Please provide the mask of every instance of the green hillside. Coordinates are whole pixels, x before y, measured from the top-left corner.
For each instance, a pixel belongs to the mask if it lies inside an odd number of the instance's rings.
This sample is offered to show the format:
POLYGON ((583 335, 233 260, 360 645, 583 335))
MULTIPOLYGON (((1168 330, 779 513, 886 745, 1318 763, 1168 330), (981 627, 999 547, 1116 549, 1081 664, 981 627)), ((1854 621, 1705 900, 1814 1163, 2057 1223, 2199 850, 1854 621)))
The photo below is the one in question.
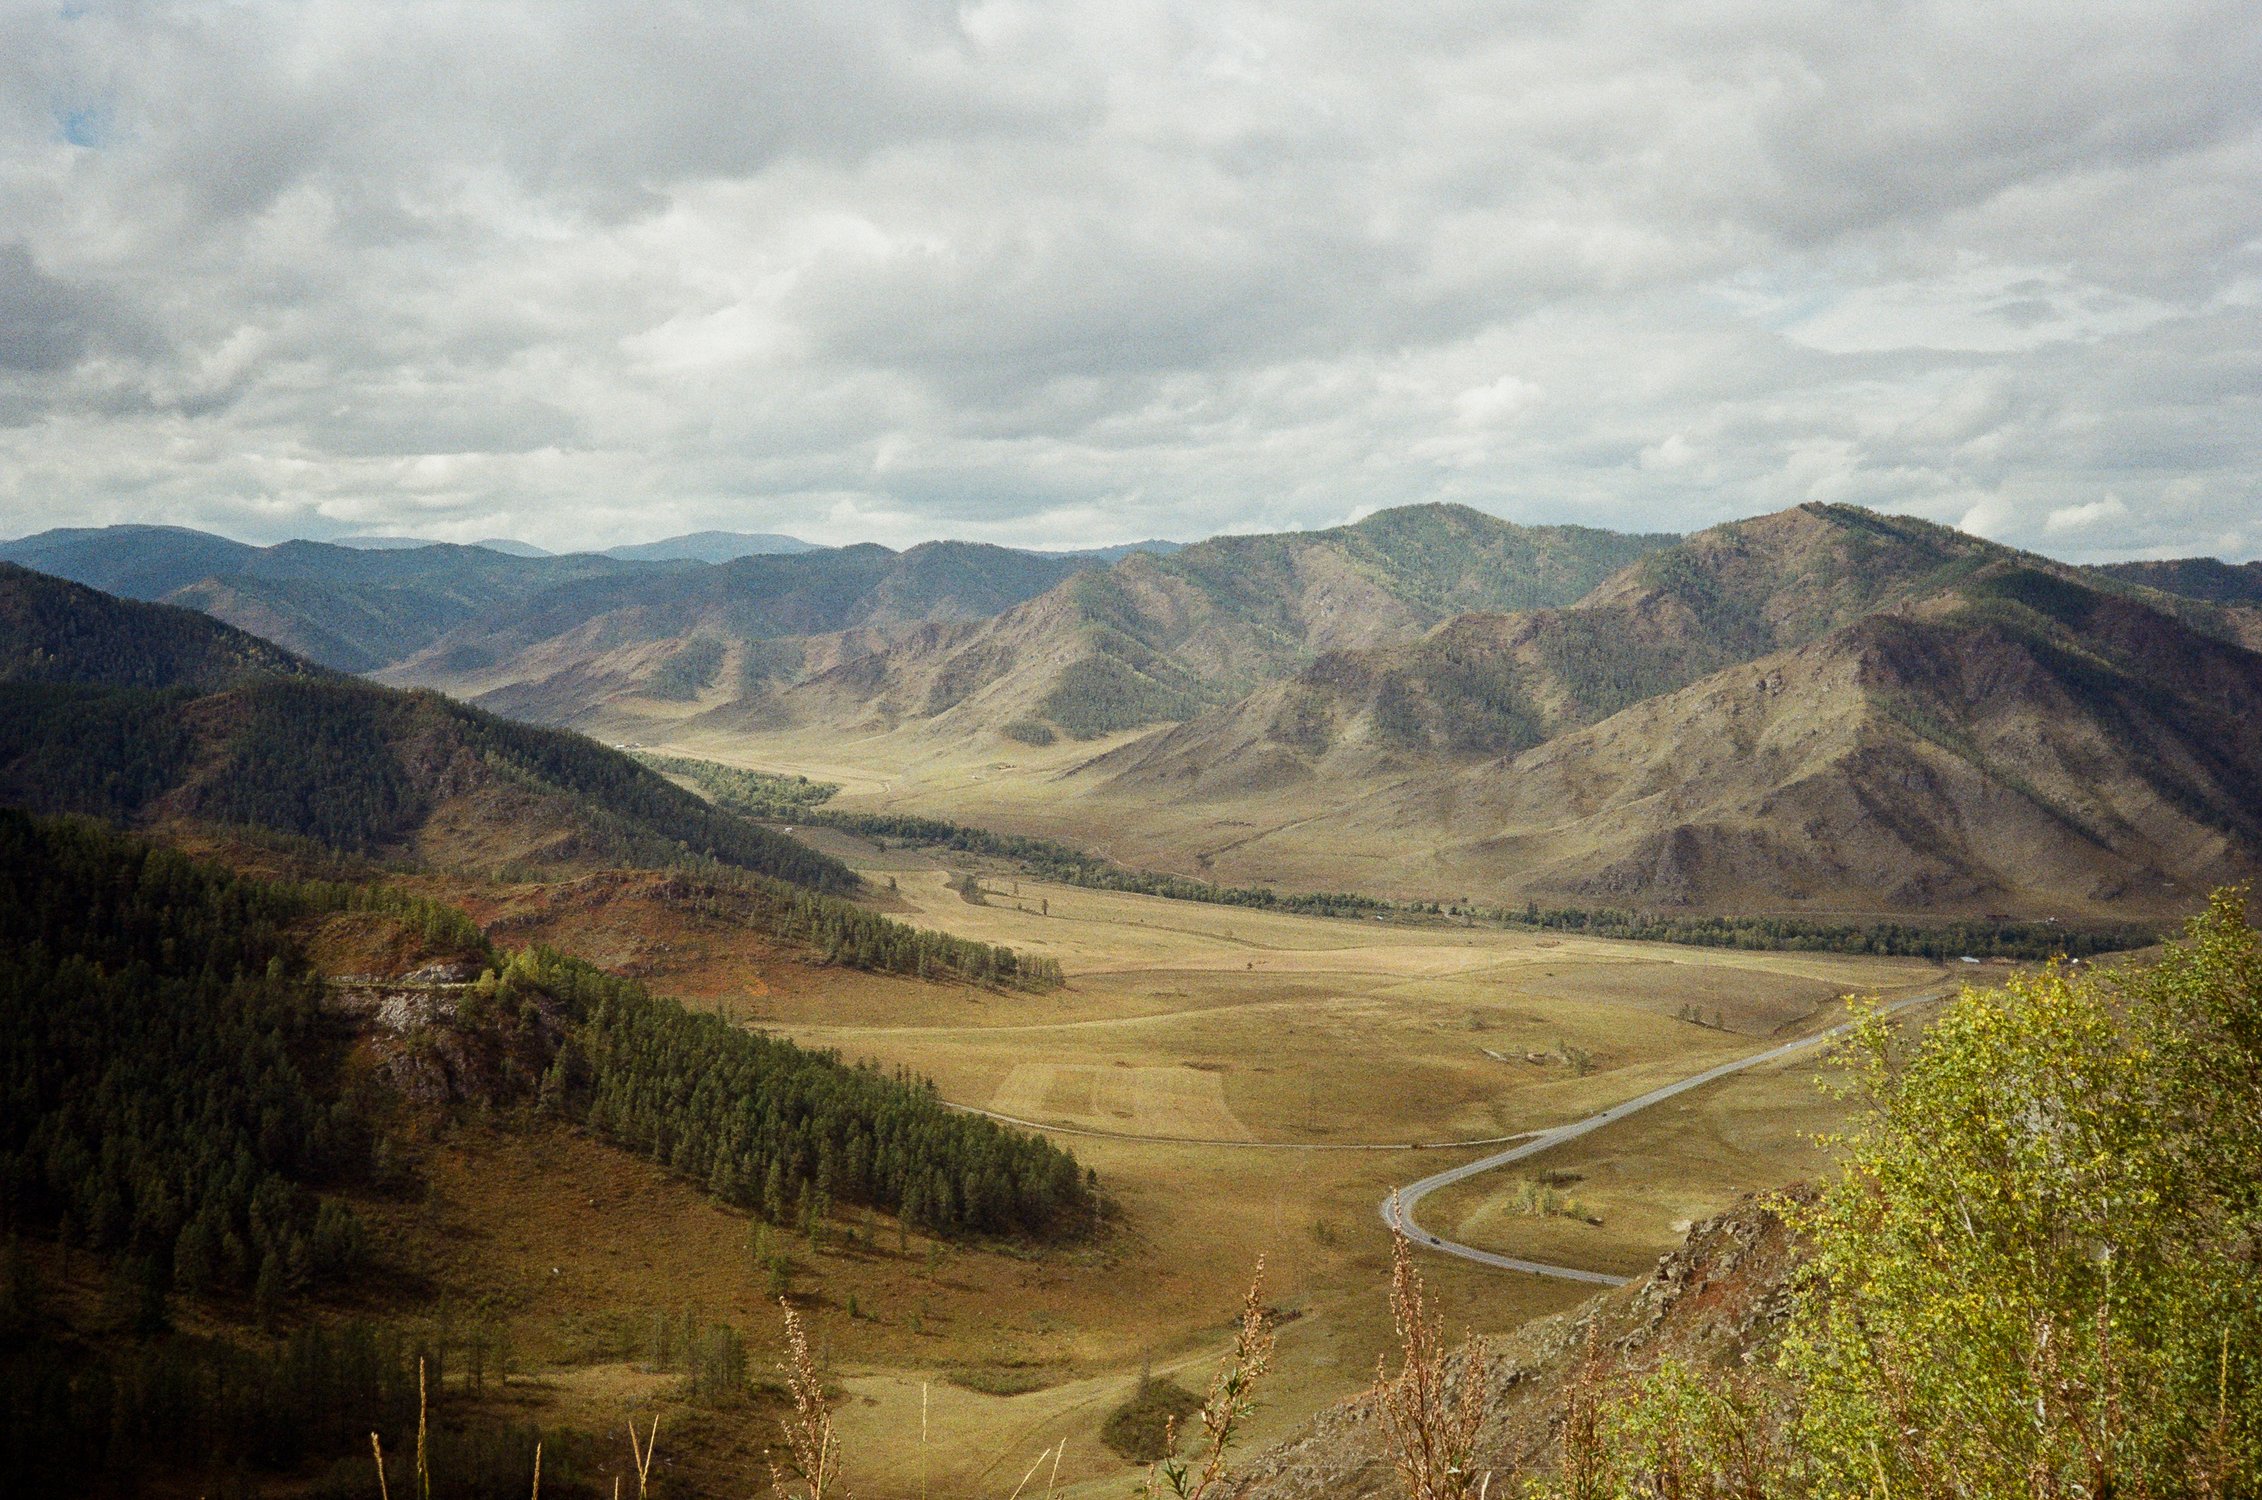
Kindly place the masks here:
POLYGON ((10 680, 0 685, 0 798, 39 810, 82 812, 123 820, 170 817, 261 828, 359 854, 432 858, 468 866, 508 861, 665 865, 702 860, 831 892, 855 888, 847 868, 782 835, 719 811, 617 752, 571 733, 512 723, 430 693, 407 693, 322 673, 271 646, 185 610, 122 601, 58 580, 12 568, 0 576, 0 617, 21 624, 9 645, 10 680))

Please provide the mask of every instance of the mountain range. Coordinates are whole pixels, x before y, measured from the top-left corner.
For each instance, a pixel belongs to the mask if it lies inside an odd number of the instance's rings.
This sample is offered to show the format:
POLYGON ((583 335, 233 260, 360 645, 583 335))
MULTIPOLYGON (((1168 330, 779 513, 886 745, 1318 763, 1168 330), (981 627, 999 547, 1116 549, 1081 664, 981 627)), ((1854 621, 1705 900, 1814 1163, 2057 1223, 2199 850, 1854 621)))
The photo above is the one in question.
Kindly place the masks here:
POLYGON ((948 737, 1010 730, 1021 738, 1088 737, 1185 718, 1295 670, 1321 652, 1406 638, 1465 611, 1569 603, 1618 568, 1669 540, 1569 527, 1524 528, 1457 506, 1382 512, 1357 525, 1316 532, 1222 537, 1168 552, 1136 550, 1107 565, 1099 554, 1038 555, 935 542, 899 555, 864 547, 791 559, 748 559, 725 570, 667 580, 599 580, 497 610, 384 673, 387 681, 441 687, 516 714, 559 722, 631 725, 665 699, 669 723, 752 729, 811 724, 867 732, 912 726, 948 737), (688 687, 673 666, 686 659, 708 664, 688 687))
POLYGON ((329 666, 462 697, 508 717, 796 764, 812 747, 891 768, 903 806, 1057 835, 1099 830, 1115 858, 1223 880, 1406 896, 1547 900, 1709 910, 2085 914, 2179 906, 2194 889, 2262 867, 2262 566, 2197 559, 2074 567, 1909 518, 1814 504, 1681 537, 1514 525, 1460 506, 1386 510, 1348 527, 1057 555, 956 542, 757 553, 720 560, 509 556, 473 547, 366 551, 303 542, 262 549, 162 527, 44 534, 0 551, 117 593, 189 604, 329 666), (944 761, 989 769, 916 787, 900 768, 944 761))
POLYGON ((2251 620, 1920 523, 1843 507, 1808 507, 1700 533, 1625 570, 1570 609, 1461 617, 1414 643, 1327 656, 1285 682, 1094 759, 1069 778, 1108 802, 1168 806, 1238 833, 1208 867, 1222 878, 1248 879, 1272 864, 1310 868, 1320 852, 1382 889, 1503 890, 1497 872, 1512 872, 1518 897, 1722 910, 2097 912, 2186 902, 2196 888, 2254 870, 2262 851, 2262 658, 2241 644, 2251 620))

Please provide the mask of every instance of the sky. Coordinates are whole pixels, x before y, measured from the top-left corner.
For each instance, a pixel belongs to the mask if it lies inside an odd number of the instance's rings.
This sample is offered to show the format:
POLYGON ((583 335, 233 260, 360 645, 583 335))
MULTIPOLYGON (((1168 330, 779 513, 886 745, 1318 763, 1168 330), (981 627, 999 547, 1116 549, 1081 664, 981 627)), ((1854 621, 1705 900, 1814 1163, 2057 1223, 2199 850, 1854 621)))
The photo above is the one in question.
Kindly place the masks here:
POLYGON ((1912 513, 2075 561, 2262 550, 2262 4, 1784 0, 1299 4, 722 0, 0 4, 0 535, 125 520, 195 525, 256 541, 376 532, 586 548, 711 527, 900 545, 941 535, 1043 547, 1333 525, 1394 504, 1455 500, 1515 520, 1679 532, 1816 499, 1912 513))

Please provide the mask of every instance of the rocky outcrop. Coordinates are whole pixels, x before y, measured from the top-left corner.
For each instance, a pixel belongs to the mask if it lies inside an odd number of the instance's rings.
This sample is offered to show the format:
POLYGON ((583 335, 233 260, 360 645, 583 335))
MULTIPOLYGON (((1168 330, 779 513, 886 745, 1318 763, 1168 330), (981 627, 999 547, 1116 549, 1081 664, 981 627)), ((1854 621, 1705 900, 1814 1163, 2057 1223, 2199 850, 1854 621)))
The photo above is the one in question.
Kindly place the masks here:
POLYGON ((397 980, 354 975, 330 982, 326 1008, 355 1025, 375 1076, 410 1104, 431 1109, 464 1103, 511 1104, 530 1098, 566 1036, 566 1017, 553 999, 540 995, 504 1003, 495 996, 491 978, 484 983, 462 963, 435 963, 397 980))
MULTIPOLYGON (((1806 1201, 1804 1189, 1747 1198, 1727 1211, 1692 1227, 1682 1247, 1662 1257, 1651 1275, 1564 1314, 1538 1321, 1512 1335, 1476 1344, 1449 1373, 1452 1380, 1481 1379, 1488 1391, 1490 1411, 1479 1446, 1480 1460, 1495 1473, 1493 1493, 1516 1493, 1506 1480, 1550 1471, 1556 1462, 1561 1420, 1570 1385, 1583 1377, 1609 1384, 1654 1367, 1667 1357, 1714 1369, 1761 1369, 1771 1360, 1789 1308, 1799 1246, 1781 1212, 1786 1200, 1806 1201)), ((1373 1401, 1362 1395, 1321 1412, 1300 1433, 1251 1462, 1236 1493, 1244 1500, 1378 1500, 1400 1494, 1398 1479, 1383 1451, 1373 1401)))

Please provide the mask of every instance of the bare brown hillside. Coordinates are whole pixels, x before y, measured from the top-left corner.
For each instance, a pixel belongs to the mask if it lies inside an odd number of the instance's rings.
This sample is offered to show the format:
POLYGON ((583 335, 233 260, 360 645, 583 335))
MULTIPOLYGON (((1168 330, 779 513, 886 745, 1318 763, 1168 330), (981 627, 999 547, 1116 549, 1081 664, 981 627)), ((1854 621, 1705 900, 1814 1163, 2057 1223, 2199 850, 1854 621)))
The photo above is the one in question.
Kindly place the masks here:
POLYGON ((1883 608, 1952 587, 1977 569, 2013 556, 2006 549, 1944 528, 1845 507, 1811 505, 1711 529, 1650 555, 1611 576, 1569 608, 1457 615, 1420 638, 1376 649, 1335 651, 1289 680, 1187 726, 1172 742, 1145 747, 1137 758, 1199 761, 1214 775, 1253 785, 1271 770, 1295 774, 1284 750, 1360 774, 1384 772, 1437 756, 1493 756, 1525 749, 1735 664, 1806 643, 1883 608), (1254 756, 1270 768, 1240 763, 1254 756))
POLYGON ((815 726, 857 733, 911 726, 944 735, 1089 736, 1184 718, 1291 673, 1323 653, 1410 639, 1459 612, 1566 604, 1666 540, 1568 527, 1522 528, 1459 506, 1412 506, 1329 531, 1216 538, 1165 556, 1137 551, 1104 569, 1065 560, 1035 560, 988 587, 908 590, 914 610, 887 593, 896 570, 880 549, 845 549, 830 564, 817 558, 761 559, 655 583, 581 585, 464 629, 382 674, 390 681, 443 687, 510 714, 634 734, 642 726, 700 730, 815 726))
POLYGON ((1998 556, 1931 593, 1659 693, 1581 726, 1521 678, 1517 651, 1468 652, 1469 637, 1527 644, 1552 615, 1442 630, 1416 648, 1328 662, 1287 686, 1113 752, 1079 773, 1101 798, 1254 829, 1211 858, 1218 879, 1251 879, 1281 868, 1311 872, 1316 849, 1360 857, 1367 885, 1506 898, 1735 910, 2080 914, 2173 907, 2197 887, 2251 873, 2262 860, 2256 789, 2262 786, 2262 656, 2198 631, 2139 597, 2092 589, 2060 573, 1998 556), (1527 728, 1496 754, 1485 727, 1504 719, 1527 728))

